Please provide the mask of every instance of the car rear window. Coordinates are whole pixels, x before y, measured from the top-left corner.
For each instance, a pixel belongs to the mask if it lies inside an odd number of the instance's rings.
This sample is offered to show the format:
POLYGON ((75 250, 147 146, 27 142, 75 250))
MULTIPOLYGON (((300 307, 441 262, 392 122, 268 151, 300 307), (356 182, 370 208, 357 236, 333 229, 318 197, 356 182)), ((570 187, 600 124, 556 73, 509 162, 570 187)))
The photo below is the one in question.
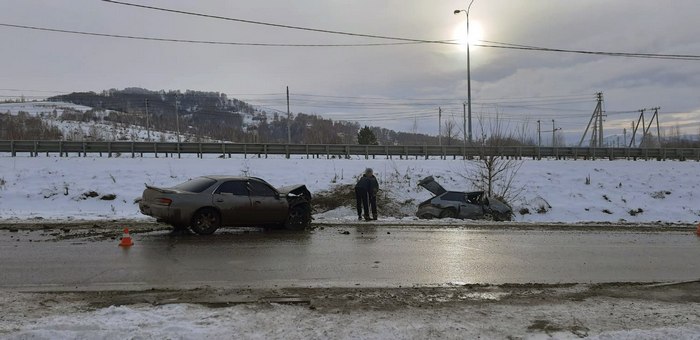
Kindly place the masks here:
POLYGON ((449 201, 465 202, 465 193, 461 192, 446 192, 441 198, 442 200, 449 201))
POLYGON ((200 193, 202 192, 217 182, 210 178, 202 177, 198 177, 200 178, 195 178, 183 183, 176 186, 173 188, 180 190, 188 192, 196 193, 200 193))

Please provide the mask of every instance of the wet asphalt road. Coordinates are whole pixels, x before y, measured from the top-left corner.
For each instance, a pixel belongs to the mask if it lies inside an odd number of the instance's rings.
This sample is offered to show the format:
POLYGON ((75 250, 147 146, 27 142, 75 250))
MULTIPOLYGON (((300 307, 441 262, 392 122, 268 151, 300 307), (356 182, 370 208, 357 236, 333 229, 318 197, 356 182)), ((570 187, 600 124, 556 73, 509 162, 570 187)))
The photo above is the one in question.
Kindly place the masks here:
POLYGON ((368 226, 343 228, 334 227, 302 233, 275 231, 252 231, 245 233, 223 229, 210 237, 187 235, 175 236, 163 231, 132 235, 136 244, 127 250, 117 247, 118 240, 81 238, 62 240, 51 239, 38 231, 0 231, 0 288, 88 289, 165 287, 184 288, 203 286, 222 287, 318 287, 442 285, 453 283, 569 283, 679 281, 700 279, 700 238, 691 231, 683 232, 509 230, 469 230, 454 228, 433 228, 368 226))

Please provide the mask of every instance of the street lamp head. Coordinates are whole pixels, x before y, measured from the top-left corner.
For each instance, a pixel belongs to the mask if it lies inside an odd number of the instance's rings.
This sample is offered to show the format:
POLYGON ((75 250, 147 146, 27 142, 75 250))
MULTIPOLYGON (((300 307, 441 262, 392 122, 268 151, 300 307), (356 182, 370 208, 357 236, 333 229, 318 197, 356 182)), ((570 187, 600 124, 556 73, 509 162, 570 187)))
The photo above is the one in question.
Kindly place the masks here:
POLYGON ((454 13, 455 15, 458 14, 464 10, 454 10, 454 13))

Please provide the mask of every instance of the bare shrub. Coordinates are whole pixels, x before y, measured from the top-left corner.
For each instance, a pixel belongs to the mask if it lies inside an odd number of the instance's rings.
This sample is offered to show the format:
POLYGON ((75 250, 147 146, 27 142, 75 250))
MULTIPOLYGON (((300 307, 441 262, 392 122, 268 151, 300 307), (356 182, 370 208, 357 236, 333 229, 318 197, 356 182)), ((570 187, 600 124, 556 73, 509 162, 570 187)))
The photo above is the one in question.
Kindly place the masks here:
MULTIPOLYGON (((516 187, 514 182, 523 163, 521 160, 495 155, 485 155, 474 161, 465 160, 465 171, 459 175, 470 181, 475 188, 486 193, 490 196, 497 198, 507 204, 518 198, 523 191, 524 187, 516 187)), ((506 133, 508 127, 497 117, 485 121, 483 117, 478 118, 482 137, 481 143, 486 147, 496 147, 517 145, 518 141, 515 137, 506 133)))

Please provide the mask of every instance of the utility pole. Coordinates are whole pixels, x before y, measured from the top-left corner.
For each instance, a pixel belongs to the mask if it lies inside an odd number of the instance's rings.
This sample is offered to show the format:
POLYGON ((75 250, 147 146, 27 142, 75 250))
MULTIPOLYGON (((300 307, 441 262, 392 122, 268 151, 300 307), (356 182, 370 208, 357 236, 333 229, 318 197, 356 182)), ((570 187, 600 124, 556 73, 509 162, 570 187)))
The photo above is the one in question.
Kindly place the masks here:
POLYGON ((178 94, 176 94, 175 109, 176 120, 177 136, 177 144, 178 158, 181 158, 180 147, 180 141, 181 143, 180 137, 180 133, 179 114, 178 110, 179 106, 179 99, 178 94))
POLYGON ((597 104, 586 128, 582 136, 578 145, 580 147, 588 132, 589 128, 593 127, 591 132, 590 147, 603 147, 603 118, 604 112, 602 107, 603 101, 603 92, 596 93, 597 99, 597 104))
POLYGON ((623 141, 623 145, 627 146, 627 129, 625 128, 623 128, 623 134, 624 138, 623 141))
MULTIPOLYGON (((639 127, 641 121, 642 126, 642 130, 644 130, 645 123, 644 122, 644 113, 646 109, 641 109, 640 111, 639 109, 640 115, 640 116, 635 126, 634 120, 632 123, 632 137, 630 143, 630 147, 631 147, 635 144, 636 134, 639 127)), ((639 145, 642 146, 644 136, 642 136, 639 145)))
POLYGON ((661 147, 660 130, 660 125, 659 120, 658 111, 660 108, 661 107, 656 107, 655 109, 656 123, 657 131, 657 135, 658 139, 659 147, 661 147))
POLYGON ((659 147, 661 146, 660 131, 660 129, 658 119, 658 111, 661 107, 655 107, 648 110, 654 110, 654 113, 649 121, 649 125, 645 127, 643 118, 642 120, 642 124, 643 132, 642 139, 644 139, 647 135, 655 119, 656 119, 657 133, 657 140, 659 147))
MULTIPOLYGON (((633 120, 631 123, 631 130, 632 134, 630 140, 629 147, 637 146, 635 144, 636 130, 635 123, 633 120)), ((642 112, 641 109, 640 112, 642 112)))
POLYGON ((178 144, 181 142, 180 135, 179 112, 178 114, 179 106, 179 98, 177 94, 176 93, 175 110, 176 122, 177 138, 177 142, 178 144))
MULTIPOLYGON (((467 122, 466 109, 466 102, 464 102, 463 105, 463 131, 464 145, 467 146, 467 132, 466 127, 467 122)), ((471 132, 471 127, 470 130, 471 132)))
POLYGON ((439 112, 439 118, 438 122, 439 128, 438 136, 439 140, 439 145, 442 146, 442 141, 441 126, 441 118, 442 114, 441 107, 438 108, 439 112))
POLYGON ((563 129, 561 128, 556 128, 555 125, 555 121, 556 120, 552 119, 552 147, 558 146, 556 144, 556 134, 555 136, 556 131, 563 129))
POLYGON ((291 118, 289 102, 289 89, 287 85, 286 89, 287 109, 287 144, 291 144, 291 128, 290 126, 291 122, 291 118))
POLYGON ((598 147, 603 147, 603 135, 604 137, 603 130, 603 122, 602 97, 602 93, 600 92, 598 93, 597 94, 597 100, 600 107, 598 114, 599 123, 598 128, 599 126, 598 141, 598 147))
POLYGON ((150 131, 149 120, 148 103, 148 99, 145 99, 145 109, 146 119, 147 137, 147 141, 151 142, 150 131))
POLYGON ((541 121, 539 120, 537 120, 537 124, 538 142, 538 147, 541 147, 541 121))
POLYGON ((555 125, 555 121, 556 120, 552 119, 552 147, 555 147, 555 131, 556 133, 555 125))

